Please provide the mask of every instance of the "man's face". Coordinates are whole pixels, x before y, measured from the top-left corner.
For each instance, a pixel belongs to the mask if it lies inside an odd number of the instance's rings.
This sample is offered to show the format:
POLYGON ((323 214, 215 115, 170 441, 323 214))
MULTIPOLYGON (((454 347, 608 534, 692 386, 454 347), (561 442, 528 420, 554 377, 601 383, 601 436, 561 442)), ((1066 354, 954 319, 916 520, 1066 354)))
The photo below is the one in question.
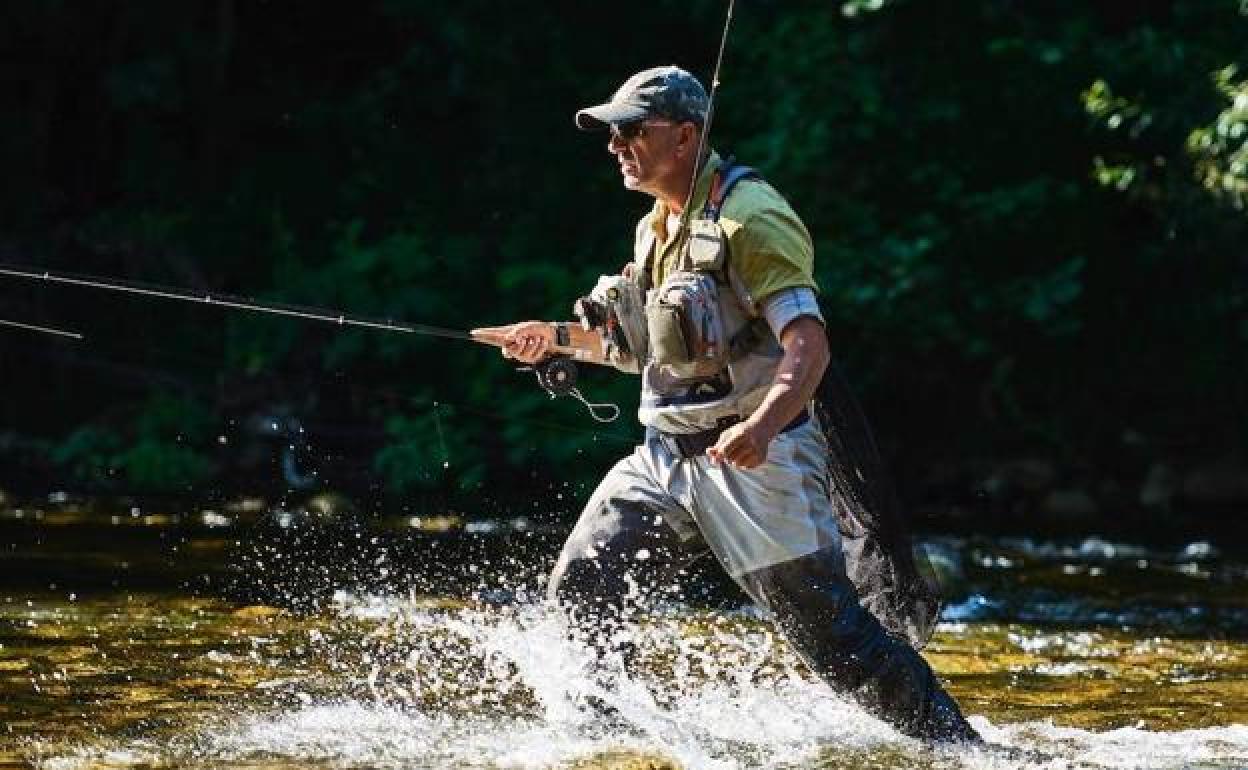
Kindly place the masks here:
POLYGON ((656 195, 662 188, 663 182, 677 169, 682 132, 682 125, 669 120, 657 118, 649 118, 631 123, 611 125, 608 150, 617 157, 625 188, 656 195))

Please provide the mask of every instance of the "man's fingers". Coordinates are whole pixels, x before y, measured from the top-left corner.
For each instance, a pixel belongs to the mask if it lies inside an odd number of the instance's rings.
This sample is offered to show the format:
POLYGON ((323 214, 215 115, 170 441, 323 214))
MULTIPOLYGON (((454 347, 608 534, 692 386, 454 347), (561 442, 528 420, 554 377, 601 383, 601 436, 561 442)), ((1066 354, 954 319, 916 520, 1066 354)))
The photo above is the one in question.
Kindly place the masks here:
POLYGON ((502 348, 504 356, 508 356, 508 349, 514 354, 517 341, 513 336, 514 332, 511 326, 491 326, 482 328, 476 328, 468 332, 476 341, 502 348))
POLYGON ((736 465, 736 452, 731 441, 725 441, 726 437, 721 435, 720 439, 717 443, 706 450, 706 453, 713 463, 719 464, 726 463, 732 465, 736 465))
POLYGON ((706 454, 713 463, 727 463, 735 467, 744 468, 752 468, 760 466, 765 458, 753 446, 745 435, 734 430, 730 430, 721 435, 717 443, 706 450, 706 454))
POLYGON ((488 327, 469 330, 470 334, 475 341, 500 347, 505 347, 508 341, 508 329, 505 327, 488 327))
POLYGON ((540 335, 517 334, 513 331, 503 336, 498 342, 504 356, 531 364, 535 363, 545 357, 549 347, 548 341, 540 335))
POLYGON ((543 359, 549 353, 552 343, 543 332, 549 326, 538 322, 526 322, 495 327, 481 327, 470 330, 470 334, 475 341, 499 347, 504 357, 521 361, 529 364, 533 364, 543 359))

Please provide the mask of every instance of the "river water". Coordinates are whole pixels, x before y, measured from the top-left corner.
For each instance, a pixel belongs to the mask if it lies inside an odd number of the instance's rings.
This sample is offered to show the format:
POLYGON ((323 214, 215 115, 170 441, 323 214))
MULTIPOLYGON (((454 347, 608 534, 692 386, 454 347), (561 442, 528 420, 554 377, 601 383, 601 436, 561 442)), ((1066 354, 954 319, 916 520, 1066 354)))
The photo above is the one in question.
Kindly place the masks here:
POLYGON ((366 537, 345 570, 341 553, 292 547, 298 562, 278 558, 280 540, 265 545, 275 564, 234 553, 242 541, 223 519, 149 515, 136 510, 90 528, 80 517, 8 512, 0 570, 0 766, 60 770, 140 768, 557 768, 637 770, 724 768, 1248 768, 1248 565, 1205 542, 1145 546, 1090 537, 1066 542, 933 536, 924 541, 949 590, 950 602, 926 655, 986 739, 1010 750, 931 749, 901 736, 812 679, 762 617, 726 591, 657 606, 632 632, 643 664, 608 688, 585 651, 568 640, 561 619, 535 599, 550 547, 518 552, 516 533, 499 533, 483 552, 456 550, 463 529, 431 536, 426 530, 366 537), (422 581, 400 542, 440 553, 437 563, 455 562, 467 580, 422 581), (239 570, 283 586, 269 595, 254 580, 246 590, 223 587, 239 570), (611 716, 585 704, 608 703, 611 716))

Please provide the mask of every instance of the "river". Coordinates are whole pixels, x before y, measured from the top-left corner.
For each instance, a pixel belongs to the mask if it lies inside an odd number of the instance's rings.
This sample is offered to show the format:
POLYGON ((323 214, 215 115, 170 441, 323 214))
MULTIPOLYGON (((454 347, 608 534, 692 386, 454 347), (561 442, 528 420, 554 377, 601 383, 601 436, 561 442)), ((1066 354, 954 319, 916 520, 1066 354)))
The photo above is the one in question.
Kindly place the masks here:
POLYGON ((723 590, 657 606, 633 631, 642 666, 606 689, 584 649, 568 641, 561 619, 535 599, 550 542, 528 552, 515 545, 535 540, 522 522, 506 528, 411 521, 332 541, 355 555, 345 568, 339 551, 283 546, 279 537, 241 558, 242 536, 222 513, 153 514, 135 510, 105 517, 31 510, 5 512, 0 618, 0 767, 51 770, 261 768, 542 768, 684 770, 756 768, 1248 768, 1248 564, 1206 542, 1145 545, 1090 537, 1065 541, 931 536, 923 540, 951 598, 926 655, 985 738, 1007 749, 931 749, 903 737, 813 680, 762 616, 723 590), (437 581, 420 579, 426 564, 442 566, 437 581), (252 578, 244 591, 228 578, 242 570, 252 578), (609 719, 585 704, 596 699, 612 707, 609 719), (457 565, 461 581, 446 580, 448 562, 457 565), (473 552, 455 545, 468 540, 486 544, 473 552))

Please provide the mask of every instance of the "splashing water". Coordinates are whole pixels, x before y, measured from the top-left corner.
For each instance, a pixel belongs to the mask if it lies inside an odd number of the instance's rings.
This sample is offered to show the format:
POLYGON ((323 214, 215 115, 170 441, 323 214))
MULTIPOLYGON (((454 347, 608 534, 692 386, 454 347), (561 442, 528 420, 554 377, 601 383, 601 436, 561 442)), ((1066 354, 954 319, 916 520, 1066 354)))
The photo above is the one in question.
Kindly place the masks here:
MULTIPOLYGON (((927 654, 987 740, 1014 750, 931 748, 901 736, 814 680, 763 618, 751 610, 712 611, 673 603, 648 616, 628 632, 638 660, 626 676, 618 660, 602 662, 571 638, 561 615, 512 591, 502 603, 424 596, 340 592, 311 614, 166 594, 113 594, 87 598, 44 592, 0 602, 0 765, 58 770, 141 768, 538 768, 711 770, 817 768, 1248 768, 1248 648, 1235 603, 1224 597, 1200 605, 1207 613, 1178 613, 1187 625, 1142 627, 1123 625, 1158 604, 1114 598, 1122 616, 1110 624, 1093 624, 1099 590, 1043 593, 1050 606, 1075 606, 1062 623, 1020 622, 1018 609, 1036 598, 969 575, 967 600, 950 607, 927 654), (1206 622, 1216 616, 1226 623, 1213 633, 1206 622)), ((1117 568, 1105 559, 1147 560, 1185 581, 1203 579, 1172 569, 1175 562, 1126 548, 1067 551, 1006 544, 989 554, 966 548, 968 562, 985 564, 988 573, 1066 575, 1052 561, 1117 568)))
MULTIPOLYGON (((238 766, 276 768, 317 766, 351 768, 799 768, 900 767, 950 768, 1069 767, 1071 760, 1102 767, 1231 768, 1248 763, 1248 727, 1238 725, 1169 732, 1130 727, 1102 732, 1059 726, 1047 719, 1000 725, 978 716, 972 722, 993 743, 1038 750, 1060 759, 1030 761, 979 750, 932 750, 900 736, 811 679, 766 624, 747 613, 668 612, 650 620, 632 634, 642 659, 638 672, 608 688, 594 672, 593 657, 569 639, 561 619, 539 605, 430 607, 428 602, 340 595, 332 611, 305 620, 263 609, 226 613, 235 631, 185 662, 187 672, 213 670, 223 683, 250 672, 252 687, 203 704, 164 725, 148 716, 147 729, 131 739, 103 734, 81 743, 32 740, 24 748, 33 765, 48 770, 238 766), (612 706, 610 717, 585 705, 591 695, 612 706)), ((1000 633, 1002 644, 1026 655, 1049 649, 1099 660, 1113 657, 1113 643, 1096 635, 1039 633, 1018 628, 1000 633)), ((959 655, 958 643, 985 641, 954 624, 944 624, 936 658, 959 655)), ((221 619, 202 606, 199 615, 208 626, 221 619)))

